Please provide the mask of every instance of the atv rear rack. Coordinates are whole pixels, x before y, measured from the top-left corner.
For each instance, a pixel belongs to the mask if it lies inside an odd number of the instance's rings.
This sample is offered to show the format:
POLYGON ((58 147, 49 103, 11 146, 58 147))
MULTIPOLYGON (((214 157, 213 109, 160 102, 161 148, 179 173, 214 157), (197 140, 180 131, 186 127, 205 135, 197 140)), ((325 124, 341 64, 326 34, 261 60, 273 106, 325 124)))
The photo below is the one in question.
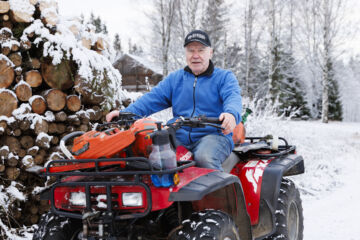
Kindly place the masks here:
MULTIPOLYGON (((251 151, 251 155, 252 155, 259 158, 264 159, 275 157, 278 157, 286 155, 290 153, 295 153, 296 149, 296 146, 292 145, 289 145, 286 139, 281 137, 277 138, 281 140, 284 142, 284 145, 279 145, 277 150, 273 153, 268 153, 264 154, 260 153, 256 153, 255 151, 251 151)), ((262 137, 246 137, 246 140, 249 140, 251 144, 252 142, 253 144, 255 140, 261 141, 265 139, 262 137)), ((272 150, 270 147, 269 150, 272 150)))

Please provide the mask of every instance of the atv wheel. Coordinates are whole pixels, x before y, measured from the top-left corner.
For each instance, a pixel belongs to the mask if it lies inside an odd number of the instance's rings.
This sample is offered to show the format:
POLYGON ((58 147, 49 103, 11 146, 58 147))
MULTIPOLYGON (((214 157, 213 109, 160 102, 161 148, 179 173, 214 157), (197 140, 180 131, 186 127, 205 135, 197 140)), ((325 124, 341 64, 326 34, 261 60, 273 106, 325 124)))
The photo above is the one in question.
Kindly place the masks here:
POLYGON ((282 179, 281 187, 279 196, 277 204, 276 217, 276 232, 266 239, 275 239, 298 240, 303 240, 303 212, 302 205, 299 192, 295 185, 291 180, 287 179, 282 179))
POLYGON ((216 210, 206 210, 199 212, 193 213, 190 219, 184 220, 181 226, 171 232, 168 239, 171 240, 199 239, 206 239, 229 240, 241 240, 239 235, 237 226, 229 215, 223 212, 216 210))
POLYGON ((82 239, 77 237, 82 229, 82 225, 80 220, 70 219, 63 217, 58 216, 51 213, 47 213, 42 216, 39 223, 39 227, 34 234, 33 240, 75 240, 82 239))

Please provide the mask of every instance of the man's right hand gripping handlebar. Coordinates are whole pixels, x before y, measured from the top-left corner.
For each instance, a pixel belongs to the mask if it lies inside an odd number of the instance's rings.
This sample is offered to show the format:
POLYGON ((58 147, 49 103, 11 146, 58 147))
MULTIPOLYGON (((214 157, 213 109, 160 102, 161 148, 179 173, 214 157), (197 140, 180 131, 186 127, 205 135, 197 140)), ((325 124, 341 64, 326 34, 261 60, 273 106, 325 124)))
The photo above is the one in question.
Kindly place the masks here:
POLYGON ((107 122, 111 122, 113 118, 119 117, 119 112, 118 110, 114 110, 112 111, 106 115, 106 120, 107 122))

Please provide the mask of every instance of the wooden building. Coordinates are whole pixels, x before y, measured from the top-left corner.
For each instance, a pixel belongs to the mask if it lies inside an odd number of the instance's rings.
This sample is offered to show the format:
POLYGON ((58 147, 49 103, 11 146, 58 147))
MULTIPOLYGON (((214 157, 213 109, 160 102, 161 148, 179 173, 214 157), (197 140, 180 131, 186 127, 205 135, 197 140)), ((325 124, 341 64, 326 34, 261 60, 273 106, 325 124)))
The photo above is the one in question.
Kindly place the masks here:
POLYGON ((122 87, 128 91, 145 92, 150 90, 150 88, 154 86, 163 79, 163 75, 161 73, 161 69, 154 64, 141 57, 130 54, 125 54, 114 63, 114 67, 119 70, 122 76, 122 87))

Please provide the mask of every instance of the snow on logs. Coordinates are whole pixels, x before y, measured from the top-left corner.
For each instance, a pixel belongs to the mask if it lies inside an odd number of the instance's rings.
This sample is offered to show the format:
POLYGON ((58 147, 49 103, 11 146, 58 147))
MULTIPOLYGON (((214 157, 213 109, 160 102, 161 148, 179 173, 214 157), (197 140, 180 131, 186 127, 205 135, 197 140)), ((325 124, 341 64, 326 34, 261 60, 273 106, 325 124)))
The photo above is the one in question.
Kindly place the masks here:
MULTIPOLYGON (((34 20, 44 24, 46 29, 51 35, 57 33, 57 25, 58 19, 56 3, 48 0, 0 1, 0 175, 3 180, 2 184, 7 188, 13 182, 26 188, 28 201, 14 204, 14 208, 8 210, 19 225, 28 225, 37 223, 40 215, 50 207, 46 201, 41 201, 31 194, 31 189, 37 186, 44 186, 44 181, 31 172, 34 167, 43 167, 47 161, 64 158, 58 148, 59 140, 67 134, 74 131, 87 131, 92 128, 94 123, 104 121, 103 113, 100 107, 105 98, 101 95, 95 95, 86 81, 78 73, 79 67, 78 62, 66 60, 64 56, 59 60, 58 64, 54 64, 49 53, 45 56, 43 43, 38 44, 40 37, 35 28, 31 31, 24 31, 34 20)), ((87 48, 99 53, 108 47, 107 42, 100 38, 95 39, 88 36, 87 48)), ((79 35, 79 29, 73 29, 79 35)), ((20 188, 19 192, 26 192, 20 188)))

